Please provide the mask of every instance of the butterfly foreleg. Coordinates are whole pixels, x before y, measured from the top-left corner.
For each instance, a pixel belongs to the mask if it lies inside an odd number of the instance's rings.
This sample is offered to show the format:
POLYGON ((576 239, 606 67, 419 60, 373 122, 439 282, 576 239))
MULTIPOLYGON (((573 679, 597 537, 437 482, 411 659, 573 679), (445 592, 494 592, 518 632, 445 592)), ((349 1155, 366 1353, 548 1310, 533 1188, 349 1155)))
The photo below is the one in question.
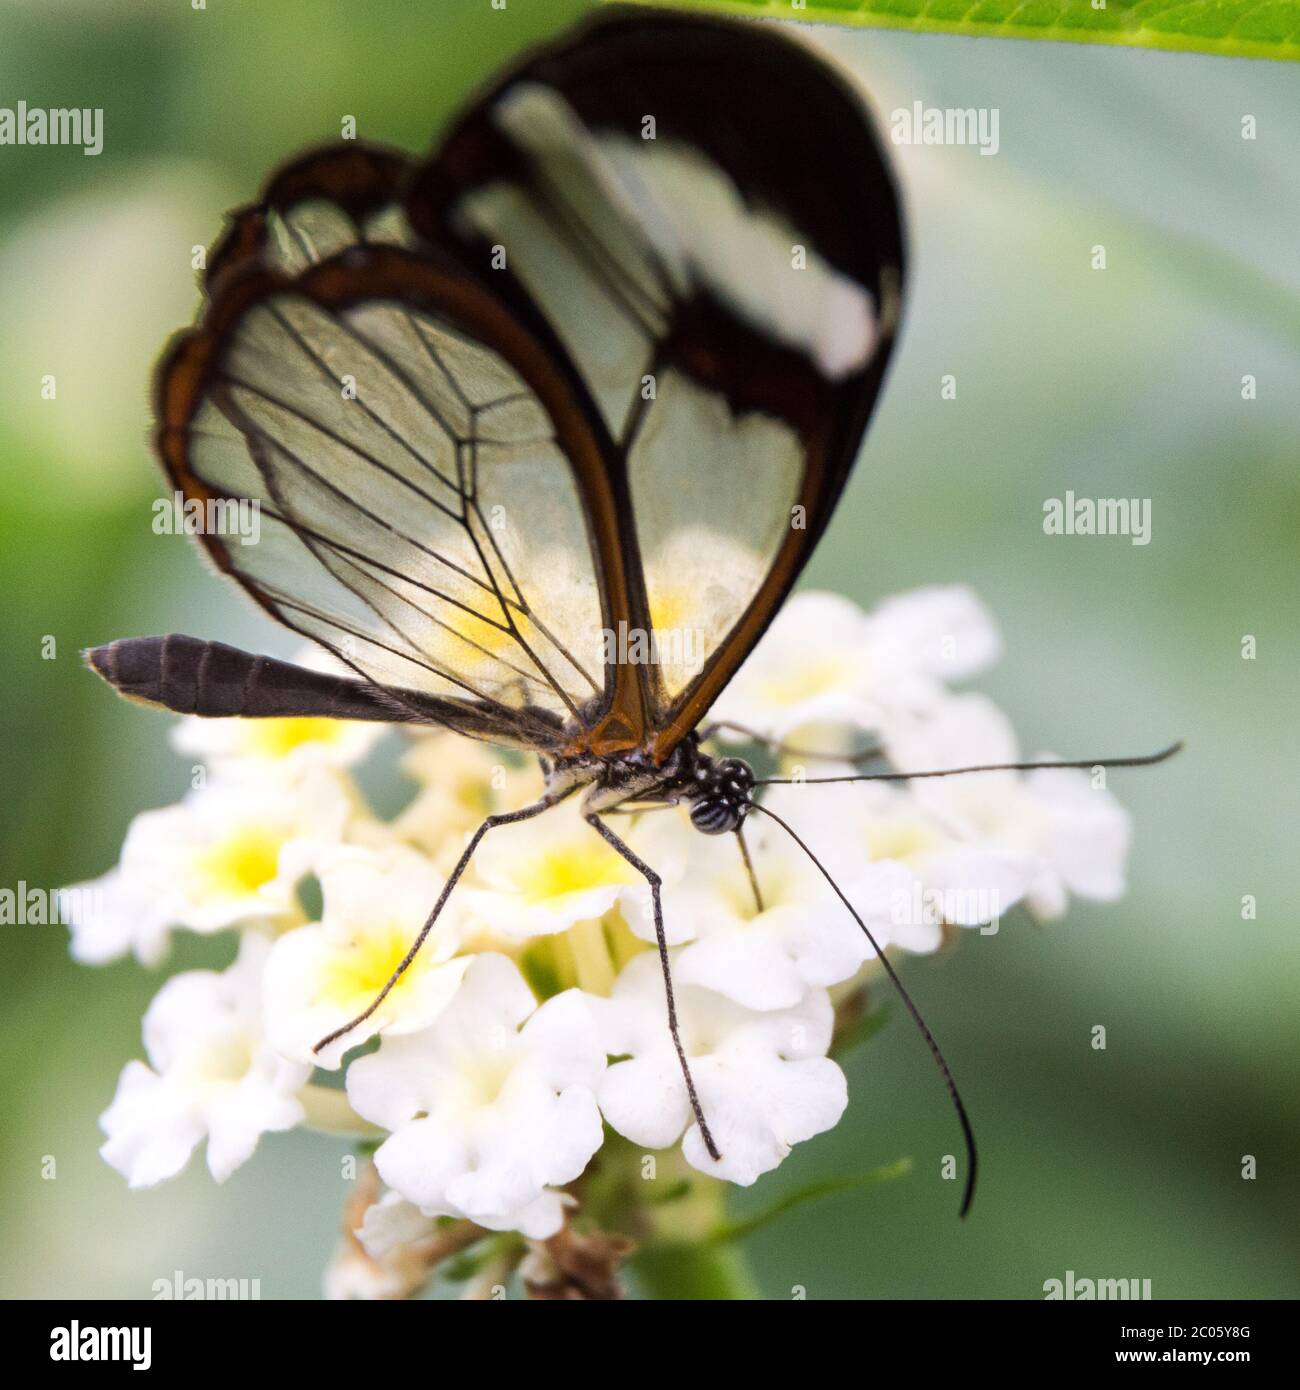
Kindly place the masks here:
POLYGON ((619 855, 646 879, 651 891, 655 931, 665 988, 669 1028, 684 1079, 691 1108, 710 1157, 717 1161, 721 1156, 705 1118, 679 1032, 674 993, 663 916, 661 893, 662 882, 660 876, 648 865, 592 811, 584 818, 619 855))
POLYGON ((515 811, 489 815, 474 832, 447 880, 433 908, 407 952, 368 1007, 361 1013, 317 1042, 311 1051, 317 1053, 370 1018, 382 1004, 415 958, 434 926, 452 892, 465 871, 476 848, 488 831, 497 826, 523 821, 539 815, 562 800, 576 788, 570 787, 562 791, 545 793, 538 801, 515 811))

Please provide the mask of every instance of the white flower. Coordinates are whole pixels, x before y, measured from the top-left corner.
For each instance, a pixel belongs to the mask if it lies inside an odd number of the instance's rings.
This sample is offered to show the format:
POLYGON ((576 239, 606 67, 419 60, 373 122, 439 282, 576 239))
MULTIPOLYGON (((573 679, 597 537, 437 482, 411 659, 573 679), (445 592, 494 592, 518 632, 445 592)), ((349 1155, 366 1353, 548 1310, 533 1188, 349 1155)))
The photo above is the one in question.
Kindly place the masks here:
POLYGON ((170 737, 175 750, 210 763, 225 775, 256 776, 267 766, 295 769, 318 765, 339 768, 349 767, 360 761, 385 730, 383 724, 310 716, 255 718, 205 718, 186 715, 174 728, 170 737))
POLYGON ((565 931, 576 924, 599 919, 622 901, 630 902, 629 919, 644 912, 650 894, 644 878, 583 819, 579 800, 575 797, 531 819, 493 829, 482 841, 473 860, 474 886, 465 890, 466 914, 479 920, 502 940, 516 941, 565 931))
POLYGON ((443 731, 416 735, 402 758, 402 770, 419 784, 420 791, 392 824, 393 832, 425 849, 444 872, 449 872, 464 847, 464 841, 490 813, 513 810, 537 799, 542 790, 542 779, 535 759, 522 766, 509 762, 499 749, 455 733, 443 731))
POLYGON ((322 1279, 322 1296, 328 1301, 368 1301, 400 1299, 413 1296, 412 1281, 405 1268, 410 1258, 405 1250, 397 1250, 391 1259, 379 1260, 372 1257, 353 1239, 346 1237, 338 1243, 326 1267, 322 1279))
POLYGON ((389 1190, 377 1201, 367 1206, 360 1226, 355 1233, 366 1254, 375 1260, 382 1260, 406 1247, 433 1235, 437 1228, 437 1217, 427 1215, 397 1192, 389 1190))
POLYGON ((344 786, 329 773, 317 771, 296 781, 266 777, 254 787, 242 781, 215 780, 187 795, 178 805, 137 815, 128 831, 122 851, 119 888, 124 894, 156 901, 178 925, 209 934, 240 923, 263 920, 282 925, 302 918, 295 891, 317 844, 339 842, 353 809, 344 786))
POLYGON ((1083 770, 1043 769, 1027 774, 1024 791, 1037 812, 1038 822, 1035 843, 1046 864, 1029 889, 1029 906, 1042 919, 1060 916, 1068 906, 1068 894, 1104 902, 1117 901, 1126 891, 1125 869, 1131 837, 1131 817, 1125 808, 1107 791, 1094 786, 1083 770))
POLYGON ((869 613, 868 641, 880 665, 914 670, 947 682, 965 679, 993 666, 1002 654, 1001 636, 991 614, 967 586, 928 586, 882 600, 869 613))
POLYGON ((710 713, 714 720, 729 720, 770 738, 799 746, 847 752, 856 741, 850 731, 878 731, 893 712, 927 708, 943 696, 942 680, 967 676, 993 662, 1001 644, 991 617, 968 589, 931 587, 890 599, 868 614, 846 597, 810 590, 790 598, 710 713))
POLYGON ((139 878, 133 879, 116 869, 98 879, 59 890, 60 913, 71 929, 71 954, 80 964, 104 965, 132 952, 143 965, 154 967, 164 959, 170 946, 171 926, 178 910, 155 889, 139 878))
POLYGON ((301 1121, 304 1111, 296 1095, 310 1076, 310 1068, 290 1063, 271 1050, 261 1033, 261 977, 270 944, 251 932, 243 940, 237 960, 226 972, 192 971, 176 976, 164 986, 147 1010, 142 1027, 148 1065, 134 1060, 123 1071, 114 1100, 100 1120, 107 1137, 100 1154, 136 1188, 153 1185, 180 1172, 195 1147, 206 1135, 208 1168, 220 1183, 251 1156, 262 1133, 289 1129, 301 1121))
POLYGON ((315 865, 323 896, 322 921, 289 931, 276 942, 267 968, 265 990, 268 1033, 276 1047, 289 1058, 333 1069, 346 1051, 378 1033, 410 1033, 428 1026, 455 995, 471 959, 454 957, 458 944, 454 893, 430 936, 373 1016, 315 1056, 312 1045, 368 1008, 409 950, 442 891, 444 881, 425 857, 407 847, 332 846, 315 865))
MULTIPOLYGON (((1111 902, 1124 894, 1124 869, 1130 837, 1130 816, 1111 794, 1081 770, 1051 769, 1029 773, 996 772, 917 780, 909 784, 917 801, 965 841, 996 847, 1024 858, 1029 869, 1025 895, 1029 907, 1040 917, 1058 916, 1066 907, 1069 893, 1111 902)), ((1020 761, 1016 739, 1007 718, 984 696, 970 694, 950 699, 923 717, 894 723, 889 739, 891 761, 906 771, 1020 761)), ((1053 757, 1039 753, 1034 762, 1053 757)))
POLYGON ((1022 847, 1003 843, 971 826, 954 825, 913 794, 908 784, 874 782, 818 783, 816 777, 853 776, 852 767, 825 764, 806 782, 772 788, 765 801, 815 849, 882 946, 893 944, 914 952, 932 952, 941 942, 941 923, 971 926, 993 922, 1025 895, 1038 861, 1022 847))
MULTIPOLYGON (((436 1220, 427 1217, 391 1191, 378 1200, 366 1203, 359 1228, 345 1231, 328 1264, 322 1282, 322 1293, 327 1300, 388 1300, 412 1297, 426 1282, 431 1271, 419 1247, 437 1232, 436 1220)), ((345 1211, 345 1220, 355 1221, 355 1196, 345 1211)))
MULTIPOLYGON (((638 844, 650 863, 673 865, 677 872, 664 893, 665 929, 670 944, 689 942, 676 956, 675 980, 709 988, 748 1008, 766 1010, 796 1007, 812 986, 830 986, 852 977, 872 952, 867 939, 812 862, 778 826, 756 814, 746 821, 745 833, 762 899, 761 911, 734 836, 705 836, 694 830, 683 812, 646 815, 638 844)), ((624 913, 630 927, 643 941, 656 942, 652 916, 624 913)), ((828 823, 816 815, 800 829, 815 850, 828 823)), ((817 801, 809 797, 800 809, 816 812, 817 801)))
POLYGON ((611 1064, 599 1088, 600 1109, 610 1124, 632 1142, 656 1149, 670 1146, 687 1130, 682 1152, 691 1164, 702 1171, 746 1186, 779 1164, 795 1144, 835 1126, 847 1104, 844 1073, 825 1054, 832 1035, 833 1011, 826 991, 812 988, 795 1008, 757 1013, 710 991, 687 985, 675 991, 679 1026, 700 1101, 722 1159, 711 1160, 691 1111, 680 1065, 669 1034, 663 982, 657 957, 646 953, 633 959, 620 975, 610 999, 590 1001, 601 1022, 607 1052, 628 1058, 611 1064))
POLYGON ((447 1214, 465 1217, 492 1229, 516 1229, 535 1239, 555 1234, 563 1222, 562 1198, 555 1189, 580 1175, 604 1137, 594 1094, 605 1068, 605 1054, 585 997, 571 989, 539 1007, 511 960, 492 953, 476 956, 455 999, 429 1029, 417 1034, 384 1038, 378 1052, 353 1061, 347 1075, 348 1096, 357 1113, 393 1132, 375 1154, 376 1167, 388 1186, 428 1215, 447 1214))

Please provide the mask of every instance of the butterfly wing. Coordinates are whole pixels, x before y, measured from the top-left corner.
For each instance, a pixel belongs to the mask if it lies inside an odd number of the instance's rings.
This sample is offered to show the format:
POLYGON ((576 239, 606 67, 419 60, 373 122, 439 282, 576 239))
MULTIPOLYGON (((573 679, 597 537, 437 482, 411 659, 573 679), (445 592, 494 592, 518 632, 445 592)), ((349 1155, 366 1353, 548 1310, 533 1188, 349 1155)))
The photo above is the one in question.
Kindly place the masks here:
POLYGON ((258 203, 238 213, 210 259, 205 316, 167 352, 158 378, 159 448, 166 470, 190 503, 255 498, 263 516, 261 543, 250 548, 210 530, 202 538, 215 560, 281 622, 319 642, 397 700, 438 701, 448 723, 530 746, 609 754, 649 744, 660 759, 696 724, 772 616, 824 528, 857 449, 896 330, 903 244, 895 194, 867 117, 855 95, 804 49, 757 27, 621 14, 592 23, 518 67, 468 109, 434 159, 418 170, 393 151, 345 144, 318 151, 279 171, 258 203), (647 660, 637 634, 655 641, 647 660))
POLYGON ((201 538, 216 562, 283 624, 316 641, 396 698, 410 691, 465 709, 464 730, 555 749, 610 705, 599 635, 619 603, 619 556, 602 554, 588 521, 614 508, 601 456, 563 378, 512 315, 459 268, 391 246, 354 246, 291 277, 255 262, 225 283, 196 328, 175 341, 159 369, 157 443, 165 468, 188 502, 256 500, 261 533, 256 545, 209 528, 201 538))
POLYGON ((277 169, 256 201, 232 212, 221 236, 207 254, 203 288, 209 297, 240 273, 257 264, 293 275, 353 245, 367 242, 411 247, 414 240, 402 207, 406 189, 417 166, 415 161, 403 152, 371 143, 348 141, 320 147, 277 169))
POLYGON ((619 529, 616 543, 629 578, 628 616, 634 630, 654 629, 651 660, 622 689, 643 703, 622 722, 644 721, 660 760, 700 720, 772 617, 822 534, 854 460, 893 344, 900 309, 904 254, 898 197, 870 120, 857 94, 811 51, 764 26, 615 11, 532 56, 494 85, 465 113, 415 180, 406 206, 414 230, 480 276, 534 333, 567 378, 607 461, 619 529))

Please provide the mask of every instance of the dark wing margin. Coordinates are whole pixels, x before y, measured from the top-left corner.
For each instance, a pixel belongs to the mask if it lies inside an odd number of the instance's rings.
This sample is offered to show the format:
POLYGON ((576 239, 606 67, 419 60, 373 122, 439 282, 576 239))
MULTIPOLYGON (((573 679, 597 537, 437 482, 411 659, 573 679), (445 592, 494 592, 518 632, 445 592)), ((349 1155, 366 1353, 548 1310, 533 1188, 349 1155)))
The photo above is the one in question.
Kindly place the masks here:
POLYGON ((409 246, 412 240, 402 209, 403 196, 417 165, 407 153, 372 143, 349 141, 321 147, 299 157, 276 171, 257 200, 230 213, 226 228, 207 254, 203 283, 204 294, 213 298, 234 276, 256 265, 293 274, 354 244, 371 241, 409 246))
POLYGON ((254 260, 225 279, 199 325, 172 342, 158 372, 156 445, 165 470, 186 499, 201 505, 253 498, 261 505, 262 542, 248 547, 208 527, 199 537, 215 562, 282 624, 315 641, 423 721, 436 703, 440 722, 476 737, 555 751, 587 732, 611 703, 614 668, 600 669, 600 632, 624 611, 626 587, 621 554, 609 548, 615 504, 600 449, 566 380, 512 314, 459 267, 390 246, 354 246, 291 277, 254 260), (488 514, 497 510, 511 523, 497 533, 488 514))
POLYGON ((809 48, 770 27, 643 11, 613 11, 596 17, 499 78, 462 116, 411 185, 406 211, 413 229, 489 284, 560 366, 607 459, 617 532, 601 548, 624 557, 629 623, 661 630, 703 590, 709 600, 691 609, 705 636, 706 655, 662 661, 621 682, 609 718, 648 719, 649 741, 659 761, 698 723, 771 620, 823 532, 853 464, 889 358, 901 309, 905 243, 894 180, 859 94, 809 48))

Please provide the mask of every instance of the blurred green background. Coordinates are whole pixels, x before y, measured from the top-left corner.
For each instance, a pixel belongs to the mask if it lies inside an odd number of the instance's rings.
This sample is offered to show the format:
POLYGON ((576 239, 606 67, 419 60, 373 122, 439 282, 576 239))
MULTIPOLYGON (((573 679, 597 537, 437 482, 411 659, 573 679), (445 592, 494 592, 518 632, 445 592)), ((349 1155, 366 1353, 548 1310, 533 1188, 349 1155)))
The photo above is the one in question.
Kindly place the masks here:
MULTIPOLYGON (((911 1177, 800 1209, 750 1240, 765 1293, 813 1297, 1037 1297, 1054 1276, 1150 1278, 1156 1297, 1294 1297, 1299 1291, 1296 886, 1297 493, 1296 414, 1300 342, 1300 119, 1293 66, 1121 50, 819 30, 818 37, 860 73, 881 113, 912 104, 999 108, 1001 150, 900 148, 913 237, 911 304, 894 371, 854 482, 806 580, 864 601, 925 582, 969 582, 1002 620, 1008 653, 982 686, 1012 713, 1027 746, 1086 756, 1140 752, 1182 735, 1189 751, 1164 768, 1112 777, 1136 824, 1130 894, 1120 906, 1077 906, 1061 924, 964 935, 956 952, 908 963, 908 981, 947 1050, 978 1127, 985 1170, 973 1217, 957 1223, 958 1184, 938 1179, 939 1155, 956 1150, 956 1127, 920 1042, 900 1017, 849 1061, 850 1115, 736 1203, 743 1212, 805 1182, 913 1155, 911 1177), (1043 500, 1076 494, 1152 498, 1153 541, 1044 536, 1043 500), (957 400, 939 400, 942 374, 957 376, 957 400), (1241 920, 1241 895, 1256 895, 1258 920, 1241 920), (1093 245, 1106 245, 1108 270, 1089 268, 1093 245), (1108 1050, 1091 1050, 1093 1025, 1108 1028, 1108 1050), (1256 635, 1258 659, 1241 659, 1242 635, 1256 635), (1258 378, 1258 400, 1240 398, 1246 373, 1258 378), (1244 1154, 1257 1156, 1258 1178, 1242 1181, 1244 1154)), ((360 135, 422 149, 459 100, 502 59, 588 8, 575 0, 344 3, 66 1, 57 6, 0 4, 0 103, 105 108, 105 151, 0 147, 0 565, 3 637, 1 884, 63 885, 108 869, 132 814, 179 797, 186 769, 165 745, 167 719, 113 700, 78 664, 79 648, 117 636, 179 630, 286 652, 286 642, 202 566, 187 541, 153 536, 149 502, 162 491, 145 444, 151 358, 197 302, 190 247, 211 242, 225 208, 252 195, 271 166, 356 118, 360 135), (40 398, 44 374, 57 377, 57 400, 40 398)), ((175 1183, 136 1195, 97 1156, 97 1118, 139 1042, 139 1017, 161 980, 129 962, 98 971, 71 964, 62 928, 7 926, 4 941, 0 1172, 5 1296, 143 1296, 165 1275, 260 1277, 263 1297, 315 1297, 343 1198, 338 1144, 304 1135, 269 1136, 254 1161, 218 1189, 198 1161, 175 1183)), ((230 943, 181 941, 171 968, 226 962, 230 943)))

